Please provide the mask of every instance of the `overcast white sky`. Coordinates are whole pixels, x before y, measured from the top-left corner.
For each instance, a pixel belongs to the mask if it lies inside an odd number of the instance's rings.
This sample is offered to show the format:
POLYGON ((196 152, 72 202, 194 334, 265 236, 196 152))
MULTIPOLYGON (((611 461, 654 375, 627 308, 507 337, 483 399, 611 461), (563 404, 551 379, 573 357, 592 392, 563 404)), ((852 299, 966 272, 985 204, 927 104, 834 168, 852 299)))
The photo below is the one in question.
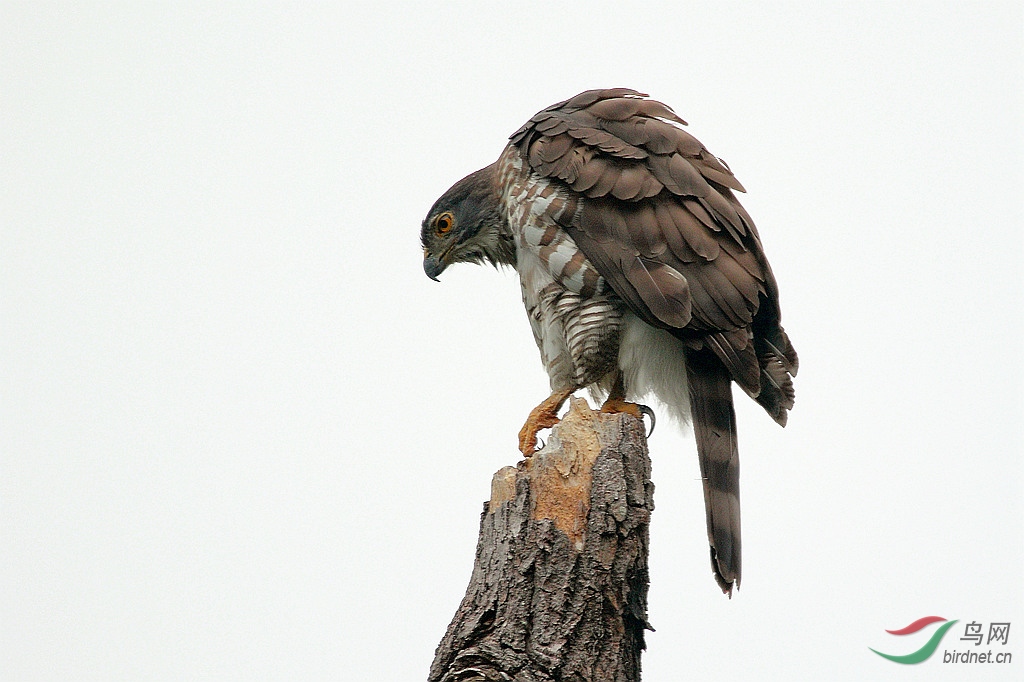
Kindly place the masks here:
MULTIPOLYGON (((417 229, 428 207, 452 182, 497 158, 508 135, 537 110, 587 88, 627 86, 652 94, 689 121, 691 131, 737 172, 780 284, 785 324, 801 357, 796 406, 785 431, 739 394, 745 582, 731 602, 716 589, 708 565, 701 488, 692 438, 662 424, 651 441, 657 508, 652 524, 650 622, 644 679, 1019 679, 1024 661, 1024 458, 1022 340, 1024 14, 1019 3, 733 4, 728 3, 373 5, 372 7, 79 5, 0 5, 0 677, 6 680, 421 680, 470 577, 480 511, 493 471, 517 461, 516 432, 548 389, 512 274, 462 265, 434 284, 422 273, 417 229), (978 622, 1009 621, 1012 665, 951 666, 935 658, 916 667, 895 665, 867 649, 908 654, 924 640, 884 634, 927 614, 978 622)), ((968 648, 955 625, 942 648, 968 648)))

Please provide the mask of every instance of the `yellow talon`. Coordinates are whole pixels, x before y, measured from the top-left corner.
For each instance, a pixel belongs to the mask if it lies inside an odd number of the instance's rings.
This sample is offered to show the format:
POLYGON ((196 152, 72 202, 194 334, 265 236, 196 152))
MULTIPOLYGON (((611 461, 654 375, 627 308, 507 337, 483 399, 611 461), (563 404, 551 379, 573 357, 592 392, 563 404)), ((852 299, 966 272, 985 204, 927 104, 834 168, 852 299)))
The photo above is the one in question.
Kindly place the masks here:
POLYGON ((553 393, 539 405, 532 410, 519 434, 519 448, 525 457, 530 457, 534 453, 537 442, 537 433, 544 428, 550 428, 559 422, 558 412, 562 405, 571 393, 573 389, 564 389, 553 393))

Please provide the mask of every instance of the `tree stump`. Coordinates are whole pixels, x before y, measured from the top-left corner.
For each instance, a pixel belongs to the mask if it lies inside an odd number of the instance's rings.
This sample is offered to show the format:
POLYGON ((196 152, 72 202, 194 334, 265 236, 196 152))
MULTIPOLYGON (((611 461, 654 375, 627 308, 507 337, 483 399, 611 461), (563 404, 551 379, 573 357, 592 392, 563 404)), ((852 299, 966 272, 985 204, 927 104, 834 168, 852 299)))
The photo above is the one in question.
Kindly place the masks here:
POLYGON ((633 682, 640 680, 640 659, 647 619, 649 519, 653 508, 653 488, 643 423, 630 415, 594 413, 584 399, 570 399, 569 414, 553 429, 547 446, 515 467, 504 467, 493 476, 491 499, 484 505, 473 573, 464 598, 436 652, 429 676, 430 682, 514 681, 633 682))

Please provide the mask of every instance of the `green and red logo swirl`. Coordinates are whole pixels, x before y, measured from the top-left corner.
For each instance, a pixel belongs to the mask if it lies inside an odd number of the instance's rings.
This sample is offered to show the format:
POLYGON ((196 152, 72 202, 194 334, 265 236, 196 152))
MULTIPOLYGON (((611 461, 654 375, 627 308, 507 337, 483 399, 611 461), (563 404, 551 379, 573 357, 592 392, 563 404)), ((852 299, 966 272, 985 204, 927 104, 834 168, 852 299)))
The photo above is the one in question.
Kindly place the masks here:
POLYGON ((923 662, 934 653, 946 633, 958 620, 948 621, 944 618, 936 616, 927 616, 917 620, 903 628, 896 630, 886 630, 889 634, 901 636, 916 633, 935 623, 941 622, 944 624, 937 628, 928 641, 918 650, 906 655, 898 655, 888 654, 869 648, 873 652, 889 660, 903 664, 915 664, 923 662))

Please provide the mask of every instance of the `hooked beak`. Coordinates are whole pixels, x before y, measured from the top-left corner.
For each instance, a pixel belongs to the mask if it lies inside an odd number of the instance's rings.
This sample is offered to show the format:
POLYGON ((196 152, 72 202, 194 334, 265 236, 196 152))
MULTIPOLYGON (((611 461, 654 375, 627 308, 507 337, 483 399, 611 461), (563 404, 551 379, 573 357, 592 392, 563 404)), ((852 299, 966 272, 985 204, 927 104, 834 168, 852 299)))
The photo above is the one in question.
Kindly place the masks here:
POLYGON ((426 274, 429 278, 435 281, 439 281, 438 276, 446 269, 446 264, 435 256, 427 254, 426 253, 423 262, 423 267, 426 274))

